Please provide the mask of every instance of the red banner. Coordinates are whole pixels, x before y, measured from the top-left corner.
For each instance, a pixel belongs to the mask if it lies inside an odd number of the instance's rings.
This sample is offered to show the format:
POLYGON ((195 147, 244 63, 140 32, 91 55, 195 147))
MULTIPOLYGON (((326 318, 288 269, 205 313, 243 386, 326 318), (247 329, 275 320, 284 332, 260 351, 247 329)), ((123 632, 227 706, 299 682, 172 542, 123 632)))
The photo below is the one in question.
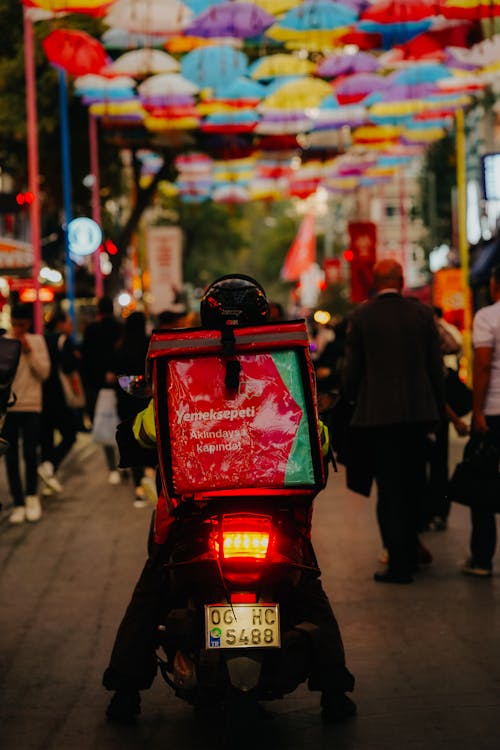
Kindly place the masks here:
POLYGON ((351 301, 356 303, 365 301, 368 297, 372 289, 373 283, 373 267, 376 261, 376 224, 369 222, 351 222, 348 227, 350 239, 350 248, 353 254, 351 265, 351 301))
POLYGON ((325 276, 325 281, 328 286, 336 284, 340 284, 344 279, 341 260, 338 257, 333 259, 328 259, 324 260, 323 265, 325 276))
POLYGON ((296 236, 286 256, 281 272, 281 278, 286 281, 295 281, 299 279, 302 273, 306 271, 316 260, 316 245, 314 221, 313 215, 307 215, 303 220, 296 236))

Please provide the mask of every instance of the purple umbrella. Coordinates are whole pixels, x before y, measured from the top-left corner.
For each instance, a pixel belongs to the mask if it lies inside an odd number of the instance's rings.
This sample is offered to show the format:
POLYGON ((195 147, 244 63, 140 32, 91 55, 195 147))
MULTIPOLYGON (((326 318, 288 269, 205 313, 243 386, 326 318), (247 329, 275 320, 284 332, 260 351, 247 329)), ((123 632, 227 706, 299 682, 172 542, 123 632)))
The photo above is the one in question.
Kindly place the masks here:
POLYGON ((380 67, 378 60, 372 55, 366 52, 361 51, 355 54, 339 54, 330 56, 320 63, 316 70, 316 74, 324 78, 332 78, 343 75, 348 75, 358 73, 372 73, 378 70, 380 67))
POLYGON ((260 7, 250 3, 240 2, 225 2, 209 8, 198 16, 183 33, 209 38, 214 37, 249 38, 260 34, 275 22, 275 17, 267 13, 260 7))
POLYGON ((373 73, 359 73, 348 76, 337 83, 334 87, 334 92, 340 104, 351 104, 362 101, 366 97, 376 91, 382 91, 388 88, 391 84, 390 80, 386 77, 373 73))

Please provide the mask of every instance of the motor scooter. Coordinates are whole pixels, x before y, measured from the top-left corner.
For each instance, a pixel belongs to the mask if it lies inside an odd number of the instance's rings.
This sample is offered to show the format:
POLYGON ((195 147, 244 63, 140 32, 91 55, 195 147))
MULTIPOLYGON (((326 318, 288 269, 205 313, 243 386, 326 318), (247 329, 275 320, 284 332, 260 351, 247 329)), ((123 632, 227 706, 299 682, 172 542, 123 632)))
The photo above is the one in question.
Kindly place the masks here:
MULTIPOLYGON (((171 528, 161 553, 165 574, 165 607, 157 631, 158 663, 162 676, 177 696, 198 707, 223 706, 233 718, 243 711, 245 715, 261 701, 281 698, 295 690, 311 673, 317 626, 307 619, 308 582, 319 574, 310 539, 312 502, 325 480, 305 326, 299 323, 236 330, 232 347, 220 341, 220 333, 201 330, 153 332, 148 356, 149 378, 155 403, 160 498, 150 535, 150 552, 160 525, 167 515, 171 528)), ((119 381, 128 393, 145 396, 145 378, 123 377, 119 381)))

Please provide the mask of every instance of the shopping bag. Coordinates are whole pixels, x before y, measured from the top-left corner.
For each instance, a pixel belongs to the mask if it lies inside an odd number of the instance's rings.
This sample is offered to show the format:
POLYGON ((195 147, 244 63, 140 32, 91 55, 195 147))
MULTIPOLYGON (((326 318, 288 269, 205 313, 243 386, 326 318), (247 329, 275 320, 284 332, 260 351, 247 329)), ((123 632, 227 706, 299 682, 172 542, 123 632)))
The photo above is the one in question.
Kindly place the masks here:
POLYGON ((85 407, 85 398, 84 391, 80 376, 78 372, 74 371, 70 373, 64 373, 60 368, 58 373, 62 388, 66 405, 70 408, 77 409, 85 407))
POLYGON ((115 389, 109 388, 102 388, 98 394, 94 416, 92 434, 95 441, 104 445, 116 445, 115 437, 119 419, 117 409, 117 402, 115 389))
POLYGON ((475 433, 471 437, 464 448, 463 460, 456 466, 448 484, 448 496, 450 500, 476 509, 481 509, 494 512, 500 512, 500 475, 499 471, 500 451, 497 445, 488 433, 483 434, 475 433))
POLYGON ((447 403, 458 417, 462 417, 469 413, 472 409, 472 391, 459 377, 458 373, 451 368, 447 368, 447 374, 445 378, 445 395, 447 403))

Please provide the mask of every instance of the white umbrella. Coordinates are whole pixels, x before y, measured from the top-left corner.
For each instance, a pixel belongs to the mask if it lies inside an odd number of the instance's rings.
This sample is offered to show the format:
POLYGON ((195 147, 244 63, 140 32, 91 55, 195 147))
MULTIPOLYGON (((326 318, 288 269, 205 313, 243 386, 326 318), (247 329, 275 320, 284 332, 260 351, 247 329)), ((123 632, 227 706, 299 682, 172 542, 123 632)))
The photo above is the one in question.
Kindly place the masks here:
POLYGON ((105 68, 104 72, 109 73, 118 73, 133 76, 144 76, 150 74, 154 74, 176 72, 180 69, 179 63, 171 56, 161 50, 149 48, 144 48, 127 52, 123 54, 112 63, 105 68))
POLYGON ((88 74, 75 78, 74 83, 76 91, 91 90, 100 90, 104 92, 109 92, 126 89, 133 89, 136 83, 134 79, 128 76, 117 76, 113 78, 109 78, 105 76, 94 74, 88 74))
POLYGON ((105 22, 108 26, 140 34, 175 34, 180 32, 189 25, 193 17, 193 13, 188 7, 178 0, 117 0, 106 15, 105 22))
POLYGON ((155 75, 145 80, 138 88, 139 95, 144 98, 160 96, 177 95, 193 95, 198 92, 199 87, 179 74, 173 73, 171 74, 161 74, 155 75))

